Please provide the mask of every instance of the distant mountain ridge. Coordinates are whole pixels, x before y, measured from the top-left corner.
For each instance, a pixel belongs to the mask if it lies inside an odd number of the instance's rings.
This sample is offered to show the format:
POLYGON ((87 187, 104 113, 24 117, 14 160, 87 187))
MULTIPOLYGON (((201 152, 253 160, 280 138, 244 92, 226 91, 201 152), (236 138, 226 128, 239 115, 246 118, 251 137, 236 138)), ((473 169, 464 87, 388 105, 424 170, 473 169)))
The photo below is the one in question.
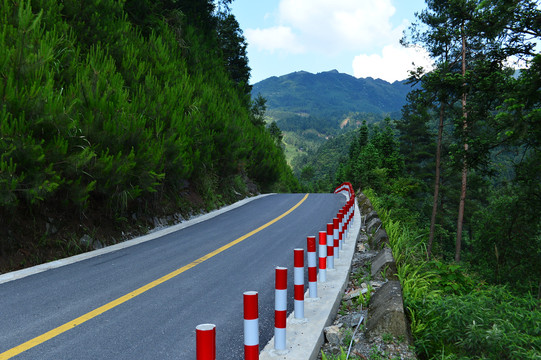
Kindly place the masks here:
POLYGON ((412 90, 412 86, 404 81, 396 81, 392 83, 379 79, 367 78, 356 78, 348 74, 340 73, 336 70, 314 74, 304 71, 300 71, 277 77, 272 77, 261 81, 253 85, 252 96, 260 94, 267 99, 267 106, 270 111, 282 111, 290 113, 302 113, 319 116, 338 116, 352 112, 358 112, 380 114, 398 112, 406 102, 406 95, 412 90))

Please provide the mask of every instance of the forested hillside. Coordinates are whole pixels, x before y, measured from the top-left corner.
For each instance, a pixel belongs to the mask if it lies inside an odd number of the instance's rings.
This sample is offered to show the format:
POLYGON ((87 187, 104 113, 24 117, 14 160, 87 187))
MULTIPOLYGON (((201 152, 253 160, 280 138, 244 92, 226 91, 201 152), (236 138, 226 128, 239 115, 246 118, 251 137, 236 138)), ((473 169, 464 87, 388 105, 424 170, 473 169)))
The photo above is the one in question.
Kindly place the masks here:
MULTIPOLYGON (((391 83, 380 79, 364 78, 358 78, 334 70, 315 74, 304 71, 296 72, 278 77, 272 77, 254 84, 252 92, 255 95, 260 94, 268 100, 267 104, 273 113, 287 112, 293 114, 307 114, 321 118, 329 118, 343 115, 352 112, 377 113, 376 114, 398 112, 405 103, 407 93, 411 90, 411 85, 407 85, 404 81, 391 83)), ((277 120, 281 120, 280 116, 277 120)))
POLYGON ((16 257, 7 267, 19 267, 85 250, 77 238, 86 233, 107 243, 135 224, 143 230, 149 226, 144 219, 174 213, 189 214, 200 209, 211 209, 259 190, 295 191, 296 182, 280 148, 261 120, 260 109, 251 101, 245 40, 234 16, 227 11, 230 0, 149 1, 145 0, 92 0, 88 1, 32 0, 19 1, 3 0, 0 7, 0 220, 0 258, 16 257))
POLYGON ((331 174, 326 170, 322 172, 319 164, 314 163, 313 159, 330 147, 336 147, 336 143, 327 144, 327 139, 334 139, 360 126, 363 120, 371 124, 380 122, 387 116, 399 117, 401 107, 406 104, 406 96, 416 85, 402 81, 397 81, 392 84, 381 79, 359 78, 333 70, 314 74, 301 71, 277 77, 272 77, 254 84, 252 91, 253 98, 260 96, 266 100, 267 114, 267 121, 274 122, 283 133, 283 141, 287 160, 291 165, 297 177, 301 177, 308 189, 317 189, 322 182, 317 176, 324 173, 325 183, 329 183, 329 176, 334 177, 336 166, 326 163, 323 167, 330 166, 331 174), (314 165, 317 173, 315 177, 311 175, 314 165))

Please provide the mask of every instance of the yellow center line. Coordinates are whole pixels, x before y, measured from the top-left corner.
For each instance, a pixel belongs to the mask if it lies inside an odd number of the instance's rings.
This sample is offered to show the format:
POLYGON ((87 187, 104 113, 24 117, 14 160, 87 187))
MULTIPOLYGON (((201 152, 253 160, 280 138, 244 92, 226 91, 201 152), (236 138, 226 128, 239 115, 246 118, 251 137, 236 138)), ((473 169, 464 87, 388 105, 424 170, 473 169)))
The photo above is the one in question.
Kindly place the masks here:
POLYGON ((139 288, 123 296, 89 312, 73 320, 6 351, 0 354, 0 360, 6 360, 49 340, 99 315, 104 313, 145 292, 171 279, 203 262, 228 249, 275 223, 292 212, 302 204, 308 196, 307 193, 299 202, 287 211, 279 216, 256 229, 217 249, 186 265, 162 277, 139 288))

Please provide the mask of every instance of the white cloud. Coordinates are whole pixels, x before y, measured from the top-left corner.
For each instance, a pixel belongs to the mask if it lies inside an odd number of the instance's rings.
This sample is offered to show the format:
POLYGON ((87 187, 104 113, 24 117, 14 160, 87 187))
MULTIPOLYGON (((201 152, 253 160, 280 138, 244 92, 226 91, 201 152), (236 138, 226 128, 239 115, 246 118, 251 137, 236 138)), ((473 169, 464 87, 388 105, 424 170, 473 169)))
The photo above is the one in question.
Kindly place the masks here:
POLYGON ((355 77, 368 77, 379 78, 391 82, 398 80, 405 80, 409 75, 409 71, 417 67, 422 66, 428 70, 432 69, 432 63, 426 50, 418 47, 404 47, 397 45, 388 45, 383 48, 381 55, 377 54, 368 55, 362 54, 355 57, 353 61, 353 71, 355 77))
POLYGON ((283 51, 295 54, 304 52, 304 47, 300 45, 296 37, 292 32, 291 28, 283 26, 274 27, 263 29, 247 29, 245 33, 247 40, 250 45, 254 46, 259 50, 265 50, 273 53, 276 51, 283 51))
POLYGON ((244 32, 249 44, 270 51, 283 50, 287 52, 298 53, 308 51, 326 54, 336 54, 346 51, 369 51, 381 43, 388 44, 400 37, 405 24, 395 27, 391 24, 390 19, 396 11, 390 0, 281 0, 277 17, 278 26, 264 29, 249 29, 244 32))

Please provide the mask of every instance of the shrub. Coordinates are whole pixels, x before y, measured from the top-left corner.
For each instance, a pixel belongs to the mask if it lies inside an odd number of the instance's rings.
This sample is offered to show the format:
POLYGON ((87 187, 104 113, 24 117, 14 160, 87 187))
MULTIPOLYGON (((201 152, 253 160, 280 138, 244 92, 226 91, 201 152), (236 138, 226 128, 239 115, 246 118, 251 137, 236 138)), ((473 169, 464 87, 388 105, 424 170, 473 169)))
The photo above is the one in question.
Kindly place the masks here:
POLYGON ((473 359, 538 359, 541 351, 541 314, 538 301, 531 296, 517 296, 503 286, 487 286, 468 294, 434 297, 427 299, 410 301, 410 306, 415 309, 415 315, 424 325, 423 330, 416 333, 416 348, 424 356, 428 358, 439 358, 439 354, 452 352, 460 356, 466 356, 473 359))

